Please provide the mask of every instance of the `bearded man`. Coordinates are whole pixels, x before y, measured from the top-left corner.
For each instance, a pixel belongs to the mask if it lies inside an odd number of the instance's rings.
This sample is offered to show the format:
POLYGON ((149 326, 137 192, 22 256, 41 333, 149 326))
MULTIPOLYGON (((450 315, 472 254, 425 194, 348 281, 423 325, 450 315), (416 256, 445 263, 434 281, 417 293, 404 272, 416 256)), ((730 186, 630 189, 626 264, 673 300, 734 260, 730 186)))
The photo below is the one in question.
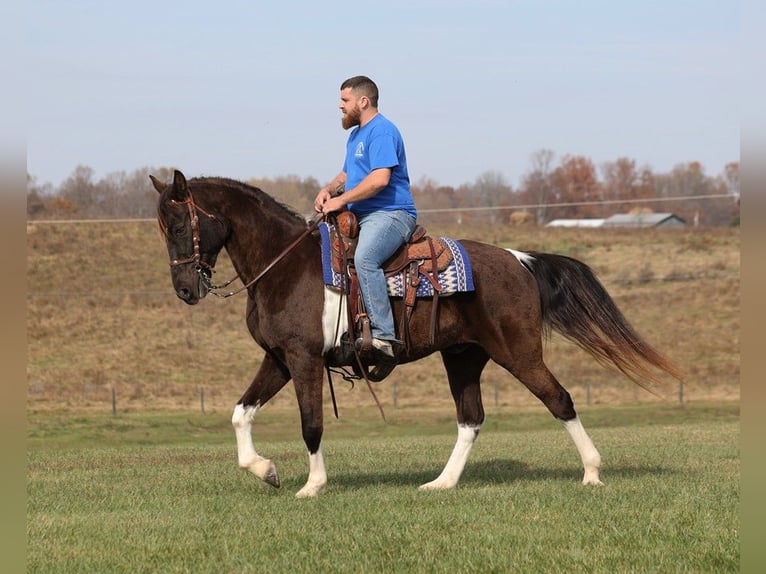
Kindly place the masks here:
MULTIPOLYGON (((314 209, 324 214, 335 212, 348 208, 356 215, 359 225, 359 234, 354 261, 364 304, 371 324, 373 351, 382 362, 395 363, 394 345, 402 344, 397 338, 382 265, 400 246, 407 242, 415 229, 417 213, 411 191, 404 142, 398 128, 378 111, 379 90, 376 84, 367 76, 355 76, 344 81, 340 88, 340 109, 342 113, 342 127, 347 130, 353 128, 347 140, 345 160, 341 172, 327 185, 320 190, 315 198, 314 209)), ((358 338, 357 347, 362 344, 358 338)))

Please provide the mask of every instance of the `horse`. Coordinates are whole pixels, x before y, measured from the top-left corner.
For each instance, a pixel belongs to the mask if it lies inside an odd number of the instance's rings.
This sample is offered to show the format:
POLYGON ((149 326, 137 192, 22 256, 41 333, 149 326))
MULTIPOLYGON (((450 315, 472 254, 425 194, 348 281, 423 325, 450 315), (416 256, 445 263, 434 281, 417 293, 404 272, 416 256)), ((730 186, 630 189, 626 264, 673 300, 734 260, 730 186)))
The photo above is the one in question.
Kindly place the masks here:
MULTIPOLYGON (((297 399, 303 440, 308 452, 308 479, 295 497, 316 497, 328 483, 322 449, 324 376, 329 358, 338 344, 338 296, 322 279, 320 239, 308 219, 259 188, 228 178, 210 177, 187 178, 176 169, 171 183, 149 176, 159 195, 157 211, 158 224, 167 247, 172 285, 178 298, 188 305, 196 305, 210 292, 221 295, 211 278, 219 253, 225 249, 247 295, 246 324, 251 336, 264 351, 264 358, 249 386, 235 405, 231 419, 236 439, 238 465, 274 488, 280 485, 275 463, 256 451, 251 430, 258 411, 292 379, 297 399)), ((475 289, 440 298, 435 336, 430 330, 432 299, 419 299, 410 320, 409 344, 398 360, 401 365, 440 352, 456 411, 458 439, 440 475, 418 488, 422 490, 442 490, 456 487, 484 421, 480 376, 490 359, 524 384, 565 428, 577 448, 584 470, 583 485, 600 485, 601 456, 583 426, 572 399, 543 361, 543 344, 554 330, 586 350, 599 362, 612 366, 646 389, 670 376, 681 381, 679 367, 645 341, 632 327, 587 264, 560 254, 512 250, 470 240, 460 240, 471 261, 475 289)), ((394 317, 401 312, 402 300, 392 296, 394 317)))

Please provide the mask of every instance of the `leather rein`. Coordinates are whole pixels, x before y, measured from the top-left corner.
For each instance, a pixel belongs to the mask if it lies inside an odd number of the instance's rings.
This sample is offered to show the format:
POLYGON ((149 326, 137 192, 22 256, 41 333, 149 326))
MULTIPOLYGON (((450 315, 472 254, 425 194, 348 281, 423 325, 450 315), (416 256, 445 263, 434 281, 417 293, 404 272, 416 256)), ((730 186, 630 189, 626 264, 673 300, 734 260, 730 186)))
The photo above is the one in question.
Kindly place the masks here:
POLYGON ((198 211, 209 218, 220 222, 214 214, 209 213, 195 203, 190 191, 185 201, 169 200, 172 205, 186 205, 189 213, 192 235, 193 254, 185 259, 174 259, 169 262, 170 267, 188 264, 193 264, 210 293, 220 298, 228 298, 248 289, 254 285, 269 271, 311 233, 315 230, 322 218, 317 218, 310 221, 308 227, 289 245, 259 273, 251 280, 238 289, 223 294, 218 292, 228 286, 240 277, 239 273, 222 285, 215 285, 210 282, 214 269, 206 262, 202 260, 200 252, 200 232, 198 211))

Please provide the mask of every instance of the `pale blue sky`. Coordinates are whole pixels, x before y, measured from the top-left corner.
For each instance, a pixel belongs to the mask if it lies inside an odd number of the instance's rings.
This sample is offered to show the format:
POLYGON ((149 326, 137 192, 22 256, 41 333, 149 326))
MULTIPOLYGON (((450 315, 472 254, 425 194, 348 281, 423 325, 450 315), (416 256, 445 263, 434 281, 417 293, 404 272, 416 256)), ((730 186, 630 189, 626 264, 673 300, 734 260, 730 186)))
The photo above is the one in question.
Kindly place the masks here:
POLYGON ((94 168, 96 177, 148 166, 173 166, 190 176, 217 175, 243 179, 293 174, 326 182, 341 169, 346 135, 340 125, 339 84, 350 75, 367 74, 377 82, 381 92, 380 111, 396 123, 404 135, 412 182, 425 176, 443 185, 470 183, 487 171, 500 173, 515 187, 530 168, 530 156, 539 149, 588 157, 598 166, 625 156, 660 173, 680 163, 700 160, 708 175, 717 175, 740 154, 739 4, 721 0, 644 0, 637 2, 582 0, 391 0, 384 2, 289 1, 37 1, 28 4, 27 121, 27 171, 39 181, 60 184, 80 163, 94 168))

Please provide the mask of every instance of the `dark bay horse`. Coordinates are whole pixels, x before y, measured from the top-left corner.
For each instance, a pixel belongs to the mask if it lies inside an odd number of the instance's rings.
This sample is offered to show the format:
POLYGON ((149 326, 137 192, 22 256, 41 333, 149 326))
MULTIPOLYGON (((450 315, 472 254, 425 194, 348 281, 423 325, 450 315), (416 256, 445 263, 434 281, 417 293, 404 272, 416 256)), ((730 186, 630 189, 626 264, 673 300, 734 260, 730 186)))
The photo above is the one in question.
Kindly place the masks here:
MULTIPOLYGON (((213 288, 210 279, 218 254, 225 248, 238 275, 247 286, 246 324, 253 338, 266 352, 262 363, 250 385, 234 408, 232 420, 237 442, 239 465, 270 485, 280 486, 274 463, 257 452, 251 435, 255 414, 292 379, 294 385, 309 462, 308 480, 297 494, 298 498, 318 495, 328 480, 321 448, 323 429, 323 386, 326 357, 337 346, 338 296, 323 283, 318 233, 311 233, 306 219, 257 188, 225 178, 187 178, 177 170, 171 184, 150 177, 159 194, 158 221, 167 244, 173 286, 178 297, 191 306, 198 303, 213 288)), ((528 388, 564 426, 576 446, 584 466, 583 484, 601 484, 599 473, 601 457, 581 423, 570 396, 543 362, 543 340, 553 329, 584 348, 598 360, 613 366, 639 385, 662 382, 662 372, 680 379, 679 370, 634 331, 590 269, 575 259, 554 254, 508 250, 475 241, 461 241, 472 262, 475 291, 440 298, 435 341, 430 342, 431 300, 420 299, 410 321, 410 346, 399 362, 411 362, 440 351, 457 412, 458 431, 456 444, 441 474, 420 489, 449 489, 456 486, 484 420, 479 376, 490 359, 506 369, 528 388)), ((395 317, 401 312, 401 300, 391 299, 395 317)))

